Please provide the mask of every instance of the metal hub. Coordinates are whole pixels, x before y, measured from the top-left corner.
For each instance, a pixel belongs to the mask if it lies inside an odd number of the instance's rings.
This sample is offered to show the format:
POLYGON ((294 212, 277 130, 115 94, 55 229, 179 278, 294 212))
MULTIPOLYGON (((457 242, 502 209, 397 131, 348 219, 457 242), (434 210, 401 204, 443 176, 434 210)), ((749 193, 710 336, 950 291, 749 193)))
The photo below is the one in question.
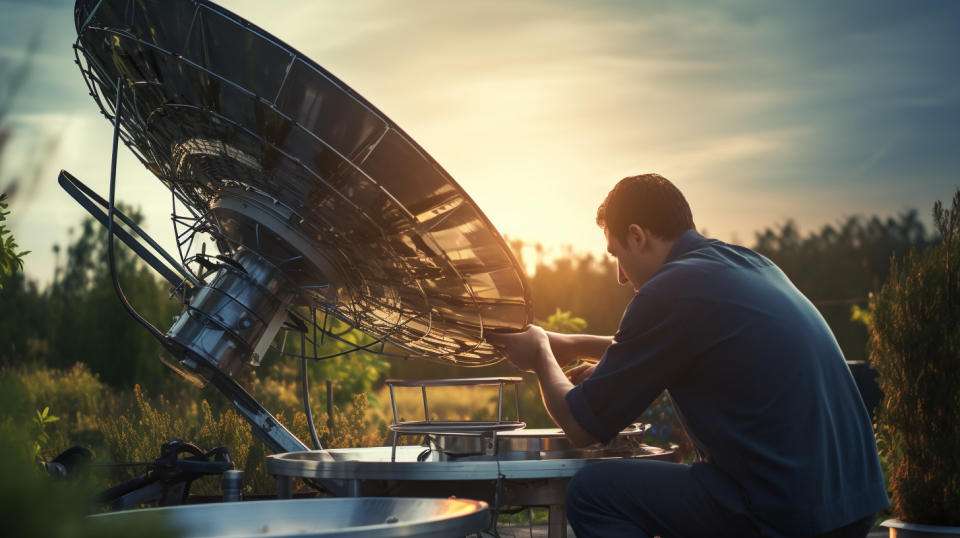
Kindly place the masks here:
POLYGON ((248 187, 224 189, 218 198, 213 201, 210 213, 223 237, 231 244, 255 251, 283 270, 292 281, 304 292, 311 292, 330 304, 349 297, 347 288, 348 274, 342 265, 324 255, 314 246, 314 242, 320 239, 319 234, 309 233, 303 218, 294 209, 271 197, 248 187), (319 236, 311 240, 310 234, 319 236))
POLYGON ((248 362, 255 366, 259 364, 270 343, 281 327, 286 317, 286 310, 297 290, 286 274, 259 254, 248 250, 239 250, 233 259, 236 264, 224 264, 212 281, 201 289, 167 333, 167 337, 187 350, 178 370, 186 376, 188 372, 209 380, 211 367, 232 377, 248 362))

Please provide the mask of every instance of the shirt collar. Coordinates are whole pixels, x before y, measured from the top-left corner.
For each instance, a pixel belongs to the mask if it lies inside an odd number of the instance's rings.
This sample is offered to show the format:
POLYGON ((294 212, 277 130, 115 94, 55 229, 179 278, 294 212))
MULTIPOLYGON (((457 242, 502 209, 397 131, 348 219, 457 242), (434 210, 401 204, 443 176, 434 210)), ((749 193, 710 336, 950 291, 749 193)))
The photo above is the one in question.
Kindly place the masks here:
POLYGON ((708 240, 695 230, 692 229, 685 232, 676 239, 667 256, 665 262, 669 262, 674 260, 686 253, 698 247, 708 240))

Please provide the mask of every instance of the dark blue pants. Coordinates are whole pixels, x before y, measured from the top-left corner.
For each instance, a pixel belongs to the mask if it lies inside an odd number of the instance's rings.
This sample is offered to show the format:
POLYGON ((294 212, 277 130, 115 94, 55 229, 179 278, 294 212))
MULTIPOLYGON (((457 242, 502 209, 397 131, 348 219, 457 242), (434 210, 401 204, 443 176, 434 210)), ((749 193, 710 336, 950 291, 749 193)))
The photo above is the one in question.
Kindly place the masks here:
MULTIPOLYGON (((588 464, 572 478, 566 492, 566 514, 577 538, 602 537, 606 538, 621 537, 731 537, 782 536, 752 516, 745 506, 721 506, 694 477, 690 466, 653 460, 619 459, 588 464)), ((832 538, 864 537, 873 525, 874 515, 869 516, 822 536, 832 538)))
POLYGON ((594 463, 586 466, 571 479, 566 492, 566 506, 567 516, 577 538, 602 537, 730 537, 761 536, 760 531, 749 518, 729 512, 716 503, 713 498, 692 475, 688 465, 651 460, 620 459, 594 463))

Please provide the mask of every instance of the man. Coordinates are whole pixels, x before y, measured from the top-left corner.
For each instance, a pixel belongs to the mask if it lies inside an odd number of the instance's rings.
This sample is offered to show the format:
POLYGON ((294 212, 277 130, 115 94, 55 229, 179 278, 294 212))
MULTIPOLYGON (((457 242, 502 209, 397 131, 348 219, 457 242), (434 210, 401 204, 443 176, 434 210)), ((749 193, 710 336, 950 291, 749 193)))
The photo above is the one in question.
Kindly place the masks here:
POLYGON ((772 262, 751 250, 705 238, 695 231, 691 210, 679 189, 658 174, 648 174, 620 180, 599 208, 596 220, 606 235, 608 252, 617 260, 620 284, 631 284, 637 293, 626 309, 616 336, 559 335, 531 325, 524 333, 490 335, 490 341, 500 346, 519 369, 536 372, 547 411, 577 446, 608 442, 644 411, 663 390, 667 390, 701 458, 692 465, 625 459, 593 463, 574 476, 567 489, 567 514, 577 536, 866 536, 877 511, 888 505, 870 418, 832 333, 816 309, 772 262), (599 359, 599 364, 565 375, 561 368, 578 358, 599 359))

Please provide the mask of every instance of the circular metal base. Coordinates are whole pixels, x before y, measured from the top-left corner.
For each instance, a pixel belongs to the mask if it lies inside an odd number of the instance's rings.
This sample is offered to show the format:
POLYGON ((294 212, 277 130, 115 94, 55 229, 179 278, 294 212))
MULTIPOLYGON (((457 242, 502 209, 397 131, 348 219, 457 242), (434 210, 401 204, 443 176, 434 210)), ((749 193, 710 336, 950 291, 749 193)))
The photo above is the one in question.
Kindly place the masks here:
MULTIPOLYGON (((566 528, 564 504, 566 486, 569 478, 589 464, 609 458, 579 459, 527 459, 507 460, 491 458, 443 461, 439 452, 429 452, 423 461, 417 461, 425 451, 422 446, 397 446, 395 450, 395 461, 391 461, 394 447, 355 448, 278 454, 267 457, 267 471, 278 478, 278 491, 290 493, 291 476, 329 480, 344 480, 349 495, 356 497, 364 495, 415 496, 466 496, 485 500, 498 508, 504 506, 543 506, 549 508, 548 537, 564 536, 566 528)), ((633 457, 675 461, 674 452, 649 446, 633 457)))
POLYGON ((391 498, 364 498, 310 499, 226 503, 158 508, 118 512, 92 516, 93 521, 116 524, 141 522, 148 525, 157 518, 175 529, 184 537, 243 537, 252 536, 278 538, 293 537, 360 537, 369 538, 406 537, 444 537, 469 535, 487 528, 490 516, 488 506, 485 502, 462 499, 391 498))
MULTIPOLYGON (((293 452, 267 456, 267 472, 275 476, 346 480, 434 480, 439 481, 521 479, 569 478, 585 466, 605 458, 577 459, 533 459, 499 460, 493 458, 441 461, 439 453, 433 452, 423 461, 416 461, 425 448, 421 446, 397 446, 396 451, 396 461, 391 462, 392 447, 380 447, 333 449, 323 451, 293 452), (332 456, 331 462, 326 456, 332 456)), ((635 457, 670 458, 672 451, 646 446, 643 453, 635 454, 635 457)))

